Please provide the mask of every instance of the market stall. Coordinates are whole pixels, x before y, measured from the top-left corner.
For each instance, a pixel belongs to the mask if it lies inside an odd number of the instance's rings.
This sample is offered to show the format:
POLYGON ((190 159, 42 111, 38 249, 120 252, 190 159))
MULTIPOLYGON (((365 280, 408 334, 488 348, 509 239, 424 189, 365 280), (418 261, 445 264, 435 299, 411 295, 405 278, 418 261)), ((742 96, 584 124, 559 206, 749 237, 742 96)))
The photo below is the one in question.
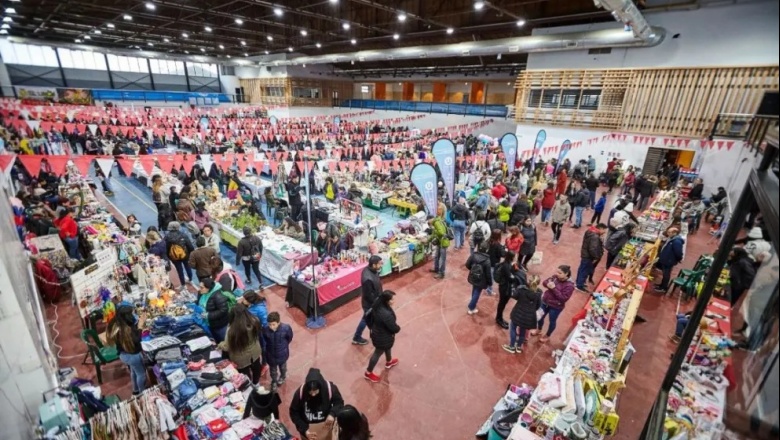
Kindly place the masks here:
POLYGON ((363 270, 367 265, 369 255, 365 253, 356 251, 344 251, 339 258, 328 260, 318 265, 314 266, 313 270, 308 269, 297 273, 289 278, 287 288, 286 301, 288 305, 297 307, 305 312, 307 316, 322 315, 326 314, 360 295, 361 291, 361 275, 363 270))
POLYGON ((674 212, 677 207, 678 201, 678 195, 676 191, 660 191, 653 203, 638 217, 639 223, 638 227, 634 232, 633 236, 644 241, 653 242, 667 230, 671 226, 674 219, 674 212))

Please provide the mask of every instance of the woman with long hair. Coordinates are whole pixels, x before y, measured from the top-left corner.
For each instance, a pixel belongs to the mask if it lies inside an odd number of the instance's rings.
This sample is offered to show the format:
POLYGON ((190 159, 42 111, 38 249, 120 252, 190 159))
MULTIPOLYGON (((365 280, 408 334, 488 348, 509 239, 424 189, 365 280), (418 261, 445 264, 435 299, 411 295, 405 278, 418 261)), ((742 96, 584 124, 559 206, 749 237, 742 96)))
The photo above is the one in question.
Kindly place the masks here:
POLYGON ((517 290, 515 296, 516 302, 510 314, 509 335, 509 344, 501 347, 506 351, 513 354, 518 354, 522 353, 522 347, 526 339, 527 332, 535 330, 537 326, 536 312, 541 306, 541 291, 539 287, 541 280, 538 275, 529 275, 526 285, 521 285, 517 290))
POLYGON ((394 301, 395 293, 391 291, 387 290, 381 294, 367 314, 367 323, 370 328, 371 340, 375 348, 375 350, 369 361, 368 367, 364 375, 367 380, 375 383, 381 380, 373 371, 383 353, 386 359, 385 369, 390 369, 399 363, 398 359, 392 357, 391 351, 395 340, 395 336, 401 330, 396 321, 396 315, 392 308, 394 301))
POLYGON ((237 303, 230 312, 228 328, 225 340, 218 346, 229 353, 229 359, 235 364, 240 372, 248 376, 255 385, 259 383, 261 372, 261 358, 262 352, 259 340, 260 322, 255 316, 251 314, 246 306, 241 303, 237 303))
POLYGON ((141 343, 141 329, 144 325, 146 317, 144 314, 140 316, 137 323, 133 312, 133 307, 128 305, 121 305, 118 309, 115 317, 109 324, 107 330, 107 342, 112 345, 115 345, 119 354, 120 360, 130 368, 131 376, 131 382, 134 396, 139 394, 145 390, 147 383, 146 370, 143 361, 141 343))
POLYGON ((338 440, 369 440, 372 436, 369 427, 368 421, 365 415, 361 413, 352 405, 345 405, 341 410, 337 412, 336 417, 338 440))
MULTIPOLYGON (((504 246, 501 242, 502 236, 502 232, 499 230, 492 230, 488 244, 488 254, 490 258, 491 268, 491 279, 494 279, 494 272, 504 256, 506 250, 504 246)), ((493 293, 492 285, 487 288, 486 290, 487 295, 492 295, 493 293)))

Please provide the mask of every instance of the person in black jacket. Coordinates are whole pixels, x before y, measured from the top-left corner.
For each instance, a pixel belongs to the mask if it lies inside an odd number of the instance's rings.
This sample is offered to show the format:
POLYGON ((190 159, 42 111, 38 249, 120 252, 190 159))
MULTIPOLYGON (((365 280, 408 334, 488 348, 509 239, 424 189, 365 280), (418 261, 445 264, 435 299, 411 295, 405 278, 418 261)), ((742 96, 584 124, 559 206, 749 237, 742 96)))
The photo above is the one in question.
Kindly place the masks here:
POLYGON ((603 224, 599 224, 595 227, 590 227, 584 236, 581 248, 581 262, 577 272, 576 287, 579 291, 588 292, 585 283, 590 276, 591 278, 595 268, 596 263, 602 258, 604 250, 602 239, 607 230, 607 226, 603 224))
POLYGON ((703 199, 703 195, 704 187, 703 180, 700 178, 696 178, 693 183, 693 186, 687 197, 690 199, 703 199))
POLYGON ((187 277, 188 281, 192 282, 192 271, 188 261, 190 253, 194 250, 194 246, 189 238, 181 232, 181 224, 176 221, 172 221, 168 224, 167 233, 165 237, 166 249, 166 254, 175 267, 181 284, 185 285, 185 272, 187 277), (182 257, 182 251, 185 251, 182 257))
POLYGON ((344 405, 344 400, 337 386, 331 382, 325 380, 319 369, 311 368, 308 373, 304 383, 293 395, 289 410, 291 420, 300 434, 303 440, 314 440, 319 435, 330 431, 335 421, 335 417, 344 405))
POLYGON ((542 293, 539 287, 541 279, 536 275, 531 275, 527 281, 527 284, 522 285, 516 290, 515 299, 517 301, 510 314, 509 339, 509 345, 502 345, 502 348, 506 351, 513 354, 520 354, 528 331, 537 329, 537 310, 541 307, 542 303, 541 297, 542 293), (519 340, 517 338, 519 332, 519 340))
POLYGON ((395 341, 395 336, 401 330, 396 321, 396 315, 392 308, 394 301, 395 293, 389 290, 383 292, 375 302, 372 308, 367 314, 371 337, 375 350, 369 361, 368 367, 364 375, 365 378, 371 382, 376 383, 382 379, 372 372, 383 353, 386 359, 385 369, 390 369, 399 363, 398 358, 392 358, 391 351, 395 341))
POLYGON ((299 221, 302 205, 300 180, 297 175, 293 175, 290 180, 286 185, 286 189, 288 193, 288 203, 291 209, 291 216, 295 221, 299 221))
POLYGON ((596 197, 598 189, 600 185, 600 181, 595 175, 594 173, 591 173, 585 181, 585 186, 589 192, 589 203, 590 209, 594 209, 596 201, 596 197))
POLYGON ((200 282, 198 294, 199 293, 197 304, 202 308, 210 330, 216 342, 220 343, 225 340, 229 318, 229 307, 227 298, 223 292, 220 284, 216 283, 212 278, 206 278, 200 282))
MULTIPOLYGON (((488 254, 490 258, 491 271, 491 275, 501 261, 505 254, 506 250, 502 242, 502 232, 499 230, 492 230, 488 244, 488 254)), ((486 292, 488 296, 493 294, 492 282, 486 292)))
POLYGON ((730 253, 729 258, 729 269, 730 287, 731 293, 730 298, 732 307, 736 304, 743 295, 751 286, 756 276, 756 268, 753 261, 750 257, 745 249, 740 247, 734 247, 730 253))
POLYGON ((362 336, 366 326, 366 314, 373 305, 383 291, 382 284, 379 274, 383 265, 383 261, 381 257, 377 255, 372 255, 369 259, 369 264, 363 271, 361 275, 361 279, 362 299, 361 303, 363 312, 362 316, 352 340, 352 344, 357 345, 367 345, 368 341, 362 336))
POLYGON ((632 223, 627 223, 627 224, 619 228, 614 232, 609 235, 604 245, 604 247, 607 252, 606 265, 606 269, 609 270, 617 256, 619 255, 623 247, 632 237, 636 224, 632 223))
POLYGON ((251 415, 258 419, 266 421, 270 420, 270 416, 273 415, 276 420, 279 420, 279 407, 282 402, 280 397, 276 391, 266 391, 262 394, 257 390, 262 387, 256 387, 258 388, 253 388, 247 400, 244 413, 242 418, 246 418, 251 415))
POLYGON ((512 251, 507 251, 502 262, 497 265, 493 272, 493 276, 499 287, 499 300, 497 308, 495 320, 496 324, 505 329, 509 329, 509 325, 503 318, 503 313, 508 302, 511 297, 512 290, 512 286, 514 282, 513 269, 513 263, 515 255, 512 251))
POLYGON ((237 247, 236 258, 236 265, 243 263, 245 274, 247 281, 247 286, 252 284, 251 272, 254 272, 260 286, 262 286, 262 278, 259 268, 259 264, 262 257, 263 249, 263 244, 261 238, 253 234, 252 228, 246 225, 243 230, 244 237, 240 239, 237 247))
POLYGON ((465 266, 469 270, 467 282, 472 286, 472 292, 471 299, 468 305, 468 315, 474 315, 479 311, 476 307, 482 291, 493 285, 493 279, 491 273, 491 260, 488 254, 489 246, 487 243, 481 243, 478 250, 467 259, 465 266))
POLYGON ((531 208, 528 202, 527 194, 521 194, 516 201, 512 208, 512 211, 508 225, 513 226, 518 225, 526 218, 531 216, 531 208))
POLYGON ((129 367, 131 372, 131 382, 134 395, 140 394, 146 388, 147 382, 146 370, 143 362, 141 342, 141 330, 145 324, 146 316, 141 314, 136 324, 133 307, 128 305, 120 305, 114 318, 109 324, 106 333, 108 342, 116 347, 121 361, 129 367))

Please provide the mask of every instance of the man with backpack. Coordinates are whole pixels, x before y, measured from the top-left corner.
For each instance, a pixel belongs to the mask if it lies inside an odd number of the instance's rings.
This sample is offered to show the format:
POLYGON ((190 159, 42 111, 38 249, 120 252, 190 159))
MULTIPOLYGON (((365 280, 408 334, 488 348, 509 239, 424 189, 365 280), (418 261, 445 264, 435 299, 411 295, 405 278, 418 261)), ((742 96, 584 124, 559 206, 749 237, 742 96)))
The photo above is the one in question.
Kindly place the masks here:
POLYGON ((262 278, 259 268, 259 264, 262 257, 263 249, 262 241, 259 236, 254 235, 251 227, 245 226, 243 230, 244 237, 239 242, 237 246, 236 259, 236 265, 243 263, 244 268, 247 281, 247 285, 252 285, 251 272, 254 272, 260 286, 262 286, 262 278))
POLYGON ((454 238, 454 234, 452 233, 450 228, 448 228, 444 219, 445 211, 445 206, 442 202, 438 207, 436 216, 432 218, 428 222, 432 229, 431 234, 435 248, 434 266, 431 272, 435 274, 434 279, 444 279, 446 268, 446 263, 447 249, 450 245, 450 241, 454 238))
POLYGON ((469 257, 466 263, 466 267, 469 271, 467 281, 472 287, 472 291, 471 300, 468 305, 468 315, 474 315, 479 311, 476 307, 482 291, 493 285, 491 270, 490 258, 488 254, 489 244, 483 241, 477 248, 477 252, 469 257))
POLYGON ((176 221, 171 221, 168 225, 165 241, 166 245, 166 254, 176 269, 181 285, 185 285, 185 271, 187 276, 188 281, 192 282, 192 271, 188 261, 190 253, 194 250, 193 244, 181 231, 181 224, 176 221))
POLYGON ((491 227, 485 220, 485 213, 479 212, 476 216, 476 221, 471 226, 469 230, 469 236, 470 254, 473 254, 475 250, 481 243, 486 242, 487 238, 491 236, 491 227))

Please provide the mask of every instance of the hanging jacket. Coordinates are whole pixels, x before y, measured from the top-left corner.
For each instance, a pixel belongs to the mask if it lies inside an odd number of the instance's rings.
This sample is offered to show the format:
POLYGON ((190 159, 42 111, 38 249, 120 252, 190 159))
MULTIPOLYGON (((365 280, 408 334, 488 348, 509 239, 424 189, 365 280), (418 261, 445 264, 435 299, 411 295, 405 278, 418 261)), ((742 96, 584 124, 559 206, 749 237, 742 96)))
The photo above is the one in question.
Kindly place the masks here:
POLYGON ((518 327, 526 329, 535 329, 537 325, 536 311, 541 307, 541 290, 533 291, 526 286, 521 286, 515 290, 514 297, 517 301, 511 311, 510 316, 511 321, 518 327))

